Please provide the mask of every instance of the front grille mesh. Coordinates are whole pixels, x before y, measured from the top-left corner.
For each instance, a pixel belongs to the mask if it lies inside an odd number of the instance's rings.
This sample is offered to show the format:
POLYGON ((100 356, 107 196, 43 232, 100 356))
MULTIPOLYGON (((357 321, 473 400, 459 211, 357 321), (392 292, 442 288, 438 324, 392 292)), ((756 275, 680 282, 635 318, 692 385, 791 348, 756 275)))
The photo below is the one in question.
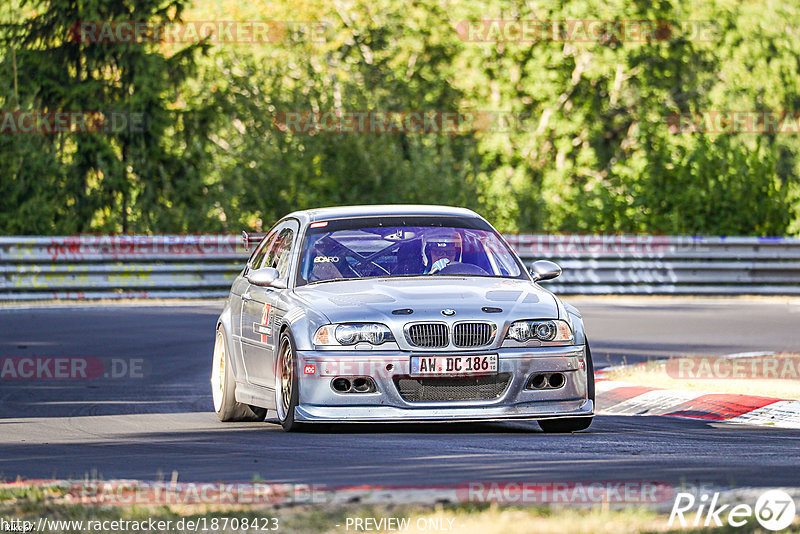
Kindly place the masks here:
POLYGON ((494 326, 488 323, 477 323, 471 322, 469 323, 458 323, 453 328, 453 344, 458 347, 480 347, 489 344, 494 336, 494 326))
POLYGON ((478 377, 460 378, 414 378, 406 376, 395 377, 394 382, 402 398, 409 402, 463 401, 470 400, 489 400, 499 398, 506 389, 511 378, 511 373, 502 373, 498 374, 478 377))
POLYGON ((408 337, 410 343, 418 347, 430 348, 441 347, 445 347, 449 344, 448 335, 448 329, 447 325, 439 323, 422 323, 411 325, 408 329, 408 337))

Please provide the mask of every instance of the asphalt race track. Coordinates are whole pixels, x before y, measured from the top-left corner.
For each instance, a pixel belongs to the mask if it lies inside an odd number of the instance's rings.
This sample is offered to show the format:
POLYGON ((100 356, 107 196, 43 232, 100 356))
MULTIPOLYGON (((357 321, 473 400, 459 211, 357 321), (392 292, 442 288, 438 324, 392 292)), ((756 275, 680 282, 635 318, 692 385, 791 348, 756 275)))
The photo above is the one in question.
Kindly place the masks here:
MULTIPOLYGON (((661 417, 598 416, 589 431, 572 435, 545 435, 535 423, 323 426, 306 433, 288 434, 272 423, 222 424, 213 413, 208 382, 215 320, 221 303, 173 306, 89 306, 0 309, 0 356, 97 357, 110 366, 95 380, 0 380, 0 479, 101 477, 168 481, 176 470, 181 481, 251 481, 256 475, 269 482, 321 483, 333 486, 370 485, 441 485, 477 481, 645 481, 731 486, 797 486, 800 479, 800 431, 718 424, 661 417), (105 372, 125 374, 123 378, 102 377, 105 372)), ((691 353, 714 355, 763 350, 797 351, 800 346, 800 301, 784 299, 564 299, 583 310, 597 366, 691 353)))

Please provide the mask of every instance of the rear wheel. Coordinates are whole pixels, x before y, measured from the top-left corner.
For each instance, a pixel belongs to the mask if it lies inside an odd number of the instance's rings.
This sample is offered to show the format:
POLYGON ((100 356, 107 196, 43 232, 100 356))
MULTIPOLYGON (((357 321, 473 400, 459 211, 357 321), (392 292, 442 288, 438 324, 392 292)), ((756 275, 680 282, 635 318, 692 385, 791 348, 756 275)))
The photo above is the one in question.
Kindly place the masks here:
POLYGON ((235 379, 230 365, 227 341, 224 331, 221 326, 217 331, 212 362, 211 384, 214 409, 219 419, 224 422, 237 421, 263 421, 266 416, 267 410, 259 407, 252 407, 246 404, 240 403, 235 400, 235 379))
POLYGON ((278 418, 283 429, 288 432, 300 430, 303 425, 295 421, 295 409, 298 405, 299 395, 299 390, 296 355, 293 339, 290 332, 286 331, 281 335, 278 355, 276 374, 276 406, 278 418))
MULTIPOLYGON (((593 416, 579 417, 544 420, 538 421, 540 428, 547 433, 566 433, 580 431, 589 428, 593 420, 593 416)), ((595 402, 595 387, 593 363, 590 348, 587 340, 585 345, 586 351, 587 393, 587 398, 595 402)))

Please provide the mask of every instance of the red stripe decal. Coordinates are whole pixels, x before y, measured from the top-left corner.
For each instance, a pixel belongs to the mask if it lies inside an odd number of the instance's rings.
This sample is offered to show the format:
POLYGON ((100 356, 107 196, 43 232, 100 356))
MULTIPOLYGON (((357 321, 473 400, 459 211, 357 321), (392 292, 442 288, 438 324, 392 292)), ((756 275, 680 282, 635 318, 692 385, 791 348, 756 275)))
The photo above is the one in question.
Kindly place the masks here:
POLYGON ((655 390, 656 388, 640 386, 622 386, 608 391, 597 396, 598 409, 606 409, 647 392, 655 390))
POLYGON ((782 400, 783 399, 731 394, 707 394, 686 402, 676 407, 676 411, 665 414, 669 416, 715 420, 725 420, 733 418, 782 400))

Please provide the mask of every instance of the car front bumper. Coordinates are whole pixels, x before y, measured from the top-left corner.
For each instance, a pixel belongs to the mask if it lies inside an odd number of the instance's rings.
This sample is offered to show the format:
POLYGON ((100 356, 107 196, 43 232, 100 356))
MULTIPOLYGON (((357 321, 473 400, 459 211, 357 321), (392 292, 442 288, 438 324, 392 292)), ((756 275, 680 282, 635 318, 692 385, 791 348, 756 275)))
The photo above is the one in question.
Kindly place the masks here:
POLYGON ((312 422, 414 422, 437 421, 477 421, 519 419, 540 419, 589 416, 593 415, 594 403, 588 396, 585 355, 583 346, 566 346, 562 347, 504 348, 479 352, 474 351, 455 354, 498 354, 498 372, 511 374, 508 384, 498 397, 484 400, 409 401, 402 396, 395 382, 396 377, 408 376, 411 356, 442 354, 433 352, 415 353, 400 351, 298 351, 299 402, 295 412, 297 421, 312 422), (338 393, 330 386, 334 377, 372 377, 377 391, 370 393, 338 393), (532 374, 562 372, 566 378, 564 386, 557 389, 535 390, 525 388, 532 374))

